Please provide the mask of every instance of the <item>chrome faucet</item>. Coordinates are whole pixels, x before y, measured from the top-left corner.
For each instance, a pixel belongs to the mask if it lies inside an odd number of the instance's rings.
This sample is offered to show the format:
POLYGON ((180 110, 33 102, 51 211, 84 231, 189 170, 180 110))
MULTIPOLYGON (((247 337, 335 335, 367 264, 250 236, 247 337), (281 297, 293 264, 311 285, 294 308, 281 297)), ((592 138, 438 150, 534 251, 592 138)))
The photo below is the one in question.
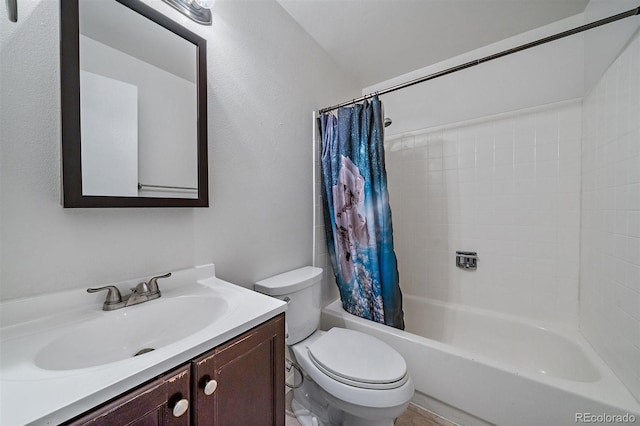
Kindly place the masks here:
POLYGON ((86 292, 91 293, 106 290, 108 291, 105 301, 103 304, 103 310, 108 311, 114 310, 142 303, 161 297, 161 293, 157 281, 158 279, 170 277, 172 273, 168 273, 163 275, 152 277, 148 283, 140 282, 135 288, 131 289, 131 293, 124 296, 122 296, 119 290, 116 286, 107 286, 95 288, 88 288, 86 292))

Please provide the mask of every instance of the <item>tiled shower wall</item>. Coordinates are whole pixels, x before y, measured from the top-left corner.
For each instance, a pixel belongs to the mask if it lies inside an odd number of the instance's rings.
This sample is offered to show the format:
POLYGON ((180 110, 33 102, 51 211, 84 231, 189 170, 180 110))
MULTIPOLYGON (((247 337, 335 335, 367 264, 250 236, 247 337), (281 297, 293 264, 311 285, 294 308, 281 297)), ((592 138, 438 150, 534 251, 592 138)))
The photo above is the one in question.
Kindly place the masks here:
POLYGON ((493 310, 499 312, 577 326, 580 212, 581 101, 570 101, 417 132, 394 139, 387 137, 386 161, 401 284, 404 293, 417 296, 493 310), (466 271, 455 267, 456 250, 478 252, 478 270, 466 271))
POLYGON ((640 35, 636 37, 612 65, 584 101, 582 168, 582 226, 580 307, 580 327, 590 342, 636 397, 640 401, 640 35))

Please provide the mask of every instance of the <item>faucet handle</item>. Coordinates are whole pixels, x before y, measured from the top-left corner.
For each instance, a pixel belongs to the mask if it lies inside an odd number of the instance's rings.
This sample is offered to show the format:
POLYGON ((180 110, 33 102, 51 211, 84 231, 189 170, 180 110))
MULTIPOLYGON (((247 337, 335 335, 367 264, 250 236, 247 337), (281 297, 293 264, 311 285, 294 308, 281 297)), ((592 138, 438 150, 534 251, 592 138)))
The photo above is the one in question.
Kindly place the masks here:
POLYGON ((160 293, 159 286, 158 288, 157 280, 163 278, 167 278, 171 276, 171 272, 168 273, 163 275, 152 277, 147 284, 149 288, 149 292, 153 294, 156 293, 160 293))
POLYGON ((132 293, 145 294, 151 293, 150 292, 149 287, 147 283, 143 282, 140 282, 136 287, 131 289, 132 293))
POLYGON ((87 291, 89 293, 93 293, 105 290, 109 290, 108 291, 104 304, 106 305, 113 304, 121 302, 121 296, 120 292, 118 288, 114 286, 103 286, 105 287, 92 288, 88 288, 87 291))

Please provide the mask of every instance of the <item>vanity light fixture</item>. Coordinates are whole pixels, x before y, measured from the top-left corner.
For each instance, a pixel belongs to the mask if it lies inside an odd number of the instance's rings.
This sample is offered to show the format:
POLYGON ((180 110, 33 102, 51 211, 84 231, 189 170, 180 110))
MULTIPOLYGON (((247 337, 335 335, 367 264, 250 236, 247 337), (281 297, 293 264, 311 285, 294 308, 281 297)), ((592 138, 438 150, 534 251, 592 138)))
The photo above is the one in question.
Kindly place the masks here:
POLYGON ((180 12, 194 21, 203 25, 212 25, 212 17, 211 10, 216 0, 162 0, 166 3, 170 5, 180 12))

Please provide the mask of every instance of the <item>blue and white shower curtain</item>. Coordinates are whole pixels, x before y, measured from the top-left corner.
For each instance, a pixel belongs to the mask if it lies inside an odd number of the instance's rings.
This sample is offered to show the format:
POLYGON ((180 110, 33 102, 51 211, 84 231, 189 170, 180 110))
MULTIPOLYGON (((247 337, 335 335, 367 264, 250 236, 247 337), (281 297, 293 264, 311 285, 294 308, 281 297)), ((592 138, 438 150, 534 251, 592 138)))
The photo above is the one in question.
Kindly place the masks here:
POLYGON ((384 159, 382 105, 377 96, 369 102, 339 109, 336 114, 326 113, 318 117, 322 143, 322 187, 324 202, 324 217, 328 249, 344 309, 349 313, 404 330, 402 301, 396 257, 393 246, 393 234, 384 159))

